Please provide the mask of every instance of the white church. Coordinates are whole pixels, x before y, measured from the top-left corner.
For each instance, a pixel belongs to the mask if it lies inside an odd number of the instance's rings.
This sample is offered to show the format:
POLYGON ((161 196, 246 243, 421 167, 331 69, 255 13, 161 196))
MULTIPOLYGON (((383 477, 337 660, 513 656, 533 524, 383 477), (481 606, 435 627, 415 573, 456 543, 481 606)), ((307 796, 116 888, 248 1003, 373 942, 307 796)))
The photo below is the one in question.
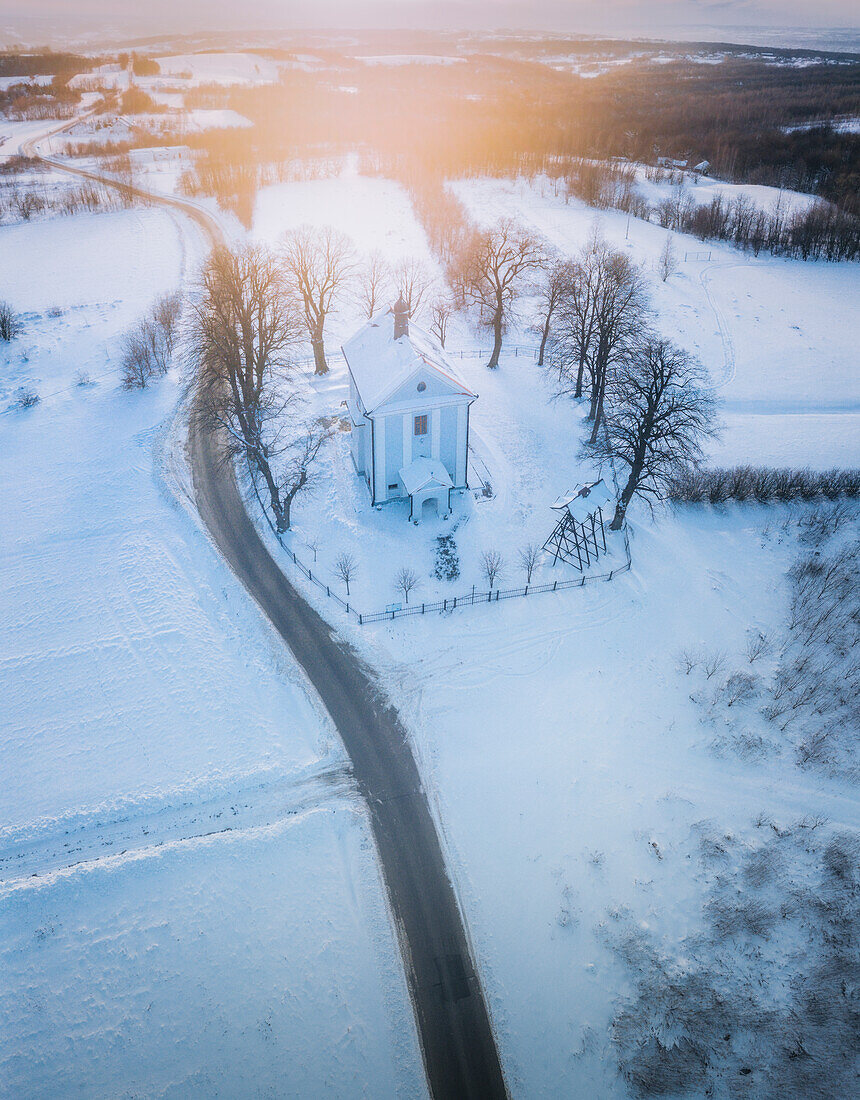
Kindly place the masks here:
POLYGON ((374 506, 393 501, 410 500, 410 521, 419 522, 427 504, 434 505, 437 515, 445 519, 451 512, 451 492, 468 488, 469 408, 477 397, 457 376, 440 345, 428 334, 410 322, 407 306, 400 299, 393 308, 377 313, 342 348, 350 376, 349 409, 351 421, 351 453, 356 470, 365 480, 374 506))

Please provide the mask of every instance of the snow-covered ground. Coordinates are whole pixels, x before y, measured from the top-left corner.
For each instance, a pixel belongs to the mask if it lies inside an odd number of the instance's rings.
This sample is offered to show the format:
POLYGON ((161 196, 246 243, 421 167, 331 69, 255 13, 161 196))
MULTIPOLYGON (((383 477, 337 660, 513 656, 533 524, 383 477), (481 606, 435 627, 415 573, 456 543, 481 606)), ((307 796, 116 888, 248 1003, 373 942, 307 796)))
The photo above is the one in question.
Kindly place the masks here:
MULTIPOLYGON (((354 630, 358 643, 379 668, 415 739, 425 780, 436 795, 438 815, 480 961, 514 1094, 523 1097, 588 1096, 625 1097, 606 1030, 617 996, 626 990, 626 976, 602 941, 600 929, 625 912, 660 935, 678 936, 697 928, 703 888, 690 857, 703 827, 748 841, 760 812, 784 824, 818 812, 836 829, 860 825, 854 790, 798 771, 784 742, 768 748, 757 761, 721 751, 720 737, 734 732, 721 722, 708 727, 688 695, 703 686, 678 669, 678 651, 701 646, 728 653, 728 669, 748 667, 743 647, 751 629, 780 630, 788 594, 782 577, 797 548, 792 538, 773 538, 774 510, 752 507, 716 513, 693 509, 634 528, 632 572, 608 584, 549 597, 354 630)), ((751 718, 744 710, 734 734, 751 718)))
MULTIPOLYGON (((619 998, 630 991, 629 976, 608 945, 611 931, 627 920, 674 940, 700 929, 707 884, 697 857, 703 837, 730 835, 741 848, 761 837, 761 821, 791 824, 818 813, 833 832, 860 824, 853 788, 796 766, 791 742, 750 706, 707 718, 691 697, 709 688, 701 672, 686 675, 678 659, 684 649, 725 653, 723 676, 749 667, 745 644, 760 630, 778 637, 787 613, 786 571, 801 549, 785 508, 745 507, 660 511, 653 523, 645 510, 633 510, 632 572, 586 589, 371 626, 355 627, 316 589, 306 584, 306 595, 346 633, 375 667, 410 728, 473 938, 514 1096, 628 1096, 607 1031, 619 998)), ((605 235, 651 271, 657 324, 702 357, 727 405, 727 430, 716 459, 821 466, 856 463, 858 402, 851 325, 833 325, 834 302, 847 312, 856 298, 856 267, 748 258, 735 250, 676 239, 676 250, 711 250, 711 262, 689 261, 664 286, 652 272, 667 233, 640 222, 610 213, 599 215, 605 235)), ((570 404, 547 406, 546 378, 531 360, 507 355, 493 376, 471 357, 457 364, 481 395, 474 407, 496 459, 497 487, 513 516, 499 509, 492 530, 533 521, 542 492, 574 466, 579 414, 570 404)), ((315 199, 312 185, 287 185, 261 193, 255 230, 266 240, 298 221, 333 222, 366 244, 368 224, 398 249, 414 238, 389 184, 328 180, 315 199)), ((566 253, 584 244, 597 215, 580 204, 554 198, 551 186, 481 180, 455 185, 476 218, 515 214, 566 253)), ((358 553, 394 568, 391 515, 350 513, 355 496, 326 472, 326 489, 299 507, 298 527, 320 525, 335 542, 346 529, 358 553)), ((402 531, 424 575, 428 568, 429 525, 402 531)), ((337 366, 318 386, 333 412, 344 392, 337 366)), ((465 553, 481 520, 479 503, 472 521, 454 532, 465 553)), ((332 326, 332 347, 355 320, 342 314, 332 326)), ((344 482, 353 478, 346 455, 329 459, 344 482)), ((474 336, 460 327, 448 346, 474 345, 474 336)), ((329 568, 325 538, 318 568, 329 568)), ((308 561, 297 532, 294 547, 308 561)))
POLYGON ((401 66, 415 64, 447 66, 468 61, 465 57, 438 55, 432 54, 381 54, 373 55, 356 56, 355 60, 360 61, 367 65, 401 66))
MULTIPOLYGON (((408 196, 398 184, 388 180, 364 177, 357 174, 354 159, 344 162, 342 171, 335 177, 273 185, 262 189, 257 197, 251 234, 257 239, 275 246, 286 231, 304 224, 333 226, 349 236, 360 253, 367 253, 377 248, 393 260, 414 256, 434 266, 424 231, 415 219, 408 196)), ((332 331, 335 337, 344 338, 360 315, 356 308, 345 309, 332 331)))
POLYGON ((423 1076, 406 989, 363 809, 345 767, 345 754, 325 715, 195 521, 175 410, 182 383, 173 374, 142 393, 119 389, 119 336, 154 300, 192 273, 202 254, 200 240, 171 216, 154 208, 30 223, 0 229, 0 294, 21 313, 26 332, 2 351, 0 510, 5 518, 0 591, 5 627, 0 645, 2 813, 0 836, 0 965, 5 977, 0 1002, 0 1091, 16 1096, 217 1095, 422 1096, 423 1076), (41 394, 41 404, 26 410, 9 407, 22 384, 41 394))
MULTIPOLYGON (((365 821, 329 725, 181 504, 188 489, 172 423, 179 380, 170 377, 142 395, 117 390, 116 338, 159 291, 174 285, 198 253, 167 215, 149 210, 0 229, 0 245, 16 258, 0 291, 26 313, 27 334, 9 350, 3 405, 22 382, 43 394, 41 406, 0 414, 2 514, 16 516, 0 574, 13 628, 0 654, 5 706, 0 751, 8 827, 0 836, 3 998, 0 1002, 0 1075, 17 1095, 114 1095, 123 1089, 209 1097, 216 1079, 228 1095, 421 1096, 421 1062, 365 821), (79 368, 98 381, 92 388, 72 384, 79 368)), ((784 574, 799 549, 784 509, 750 506, 647 514, 633 509, 632 572, 583 590, 358 629, 313 587, 306 593, 378 669, 411 732, 480 965, 513 1095, 626 1097, 606 1029, 628 979, 602 934, 622 916, 674 937, 699 928, 704 886, 692 854, 704 829, 749 839, 761 813, 781 823, 820 813, 832 829, 858 826, 855 791, 797 767, 787 742, 774 735, 752 759, 726 748, 761 721, 751 708, 706 723, 691 696, 702 687, 679 668, 678 651, 699 646, 726 653, 727 669, 743 668, 749 632, 782 629, 788 595, 784 574)), ((711 260, 688 259, 665 284, 652 277, 656 324, 703 359, 725 404, 726 430, 714 460, 857 465, 856 267, 777 260, 677 237, 675 251, 711 252, 711 260)), ((509 556, 558 492, 577 477, 578 410, 547 402, 548 382, 530 358, 507 356, 495 376, 468 357, 460 369, 481 396, 473 411, 497 494, 456 530, 465 561, 493 532, 509 556)), ((362 249, 432 259, 401 188, 345 172, 341 178, 269 187, 259 194, 252 235, 273 243, 292 225, 333 223, 362 249)), ((550 184, 470 180, 454 187, 478 220, 514 213, 565 253, 580 248, 598 216, 606 236, 653 271, 667 231, 555 197, 550 184)), ((395 513, 349 513, 358 498, 342 439, 327 460, 327 488, 298 507, 296 537, 319 526, 385 559, 410 551, 426 573, 431 527, 394 529, 395 513)), ((321 408, 339 409, 344 382, 338 368, 317 387, 321 408)), ((334 348, 360 321, 354 306, 334 318, 328 341, 334 348)), ((448 346, 475 347, 475 335, 458 323, 448 346)), ((531 341, 526 310, 513 340, 531 341)), ((377 568, 372 595, 389 583, 377 568)))
MULTIPOLYGON (((624 248, 652 274, 652 302, 660 330, 699 357, 718 386, 726 429, 712 454, 717 463, 751 462, 811 465, 819 468, 860 463, 860 394, 854 333, 860 329, 860 306, 856 264, 795 261, 762 254, 757 258, 716 242, 704 242, 682 234, 672 234, 679 270, 664 284, 655 276, 656 264, 669 231, 615 211, 598 212, 574 198, 565 203, 548 182, 477 180, 452 185, 475 217, 486 222, 503 215, 515 215, 565 255, 581 249, 595 223, 613 245, 624 248)), ((769 206, 779 193, 773 188, 744 188, 702 180, 694 195, 717 187, 725 194, 755 191, 755 200, 769 206)))
POLYGON ((162 75, 181 79, 191 85, 208 84, 248 84, 273 83, 278 80, 280 71, 278 63, 253 54, 221 52, 163 56, 156 58, 162 75))

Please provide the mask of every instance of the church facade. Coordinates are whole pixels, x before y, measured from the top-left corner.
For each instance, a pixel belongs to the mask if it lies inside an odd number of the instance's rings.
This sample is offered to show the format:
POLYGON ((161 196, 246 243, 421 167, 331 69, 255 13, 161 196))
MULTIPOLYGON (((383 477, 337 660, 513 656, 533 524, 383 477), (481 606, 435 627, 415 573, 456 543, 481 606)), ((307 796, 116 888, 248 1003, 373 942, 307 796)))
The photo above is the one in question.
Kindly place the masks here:
POLYGON ((441 517, 451 514, 451 493, 468 487, 468 453, 470 408, 477 396, 460 380, 439 344, 428 334, 410 322, 407 307, 400 300, 392 309, 375 314, 342 348, 350 379, 349 403, 352 461, 367 485, 374 507, 391 501, 410 501, 409 518, 417 523, 429 502, 441 517))

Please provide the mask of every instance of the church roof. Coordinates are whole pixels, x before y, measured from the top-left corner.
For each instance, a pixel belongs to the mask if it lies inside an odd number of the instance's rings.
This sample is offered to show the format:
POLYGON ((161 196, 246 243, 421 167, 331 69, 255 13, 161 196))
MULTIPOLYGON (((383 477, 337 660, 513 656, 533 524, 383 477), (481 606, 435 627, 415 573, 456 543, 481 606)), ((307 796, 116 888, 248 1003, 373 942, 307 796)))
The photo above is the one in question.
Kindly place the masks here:
POLYGON ((399 475, 407 492, 411 496, 431 486, 438 486, 444 488, 453 488, 453 483, 447 470, 441 461, 424 458, 417 458, 405 467, 399 470, 399 475))
POLYGON ((408 333, 395 341, 392 310, 384 310, 375 315, 341 346, 365 412, 371 413, 382 404, 418 369, 423 366, 439 374, 457 391, 470 398, 477 397, 459 378, 443 350, 433 337, 410 321, 408 333))
POLYGON ((553 509, 561 511, 566 510, 575 521, 582 523, 600 507, 608 504, 614 500, 613 495, 602 478, 595 482, 581 486, 572 492, 561 497, 552 505, 553 509))

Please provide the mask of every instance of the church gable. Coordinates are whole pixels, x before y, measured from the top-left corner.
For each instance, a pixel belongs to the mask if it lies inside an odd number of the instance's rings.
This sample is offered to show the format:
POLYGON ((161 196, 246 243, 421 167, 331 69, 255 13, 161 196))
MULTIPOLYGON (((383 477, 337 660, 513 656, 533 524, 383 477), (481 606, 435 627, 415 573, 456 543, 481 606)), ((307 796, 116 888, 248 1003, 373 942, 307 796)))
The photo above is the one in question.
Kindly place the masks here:
POLYGON ((471 400, 473 395, 457 380, 446 375, 436 367, 425 363, 418 364, 413 373, 380 402, 379 410, 400 406, 418 406, 425 402, 461 397, 464 400, 471 400))

